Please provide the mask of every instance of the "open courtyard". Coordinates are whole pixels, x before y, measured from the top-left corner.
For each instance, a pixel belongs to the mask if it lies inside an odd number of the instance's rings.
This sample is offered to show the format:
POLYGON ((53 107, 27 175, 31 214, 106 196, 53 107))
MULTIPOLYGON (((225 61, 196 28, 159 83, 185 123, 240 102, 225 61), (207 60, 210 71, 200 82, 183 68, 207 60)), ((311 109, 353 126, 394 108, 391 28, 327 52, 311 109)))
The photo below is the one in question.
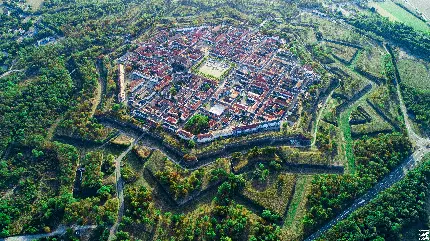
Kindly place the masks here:
POLYGON ((205 77, 211 78, 220 79, 226 74, 228 73, 232 66, 231 64, 226 61, 224 61, 210 58, 208 59, 204 59, 203 62, 199 68, 197 74, 201 74, 205 77))

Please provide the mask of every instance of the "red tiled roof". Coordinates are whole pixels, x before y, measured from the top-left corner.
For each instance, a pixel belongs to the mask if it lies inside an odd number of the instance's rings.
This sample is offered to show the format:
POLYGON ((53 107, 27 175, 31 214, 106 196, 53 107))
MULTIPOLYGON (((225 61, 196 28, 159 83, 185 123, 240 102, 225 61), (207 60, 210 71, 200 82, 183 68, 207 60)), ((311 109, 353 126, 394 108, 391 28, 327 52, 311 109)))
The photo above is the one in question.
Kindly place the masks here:
POLYGON ((184 136, 188 138, 192 138, 194 135, 191 133, 185 130, 181 129, 177 131, 177 133, 184 136))
POLYGON ((170 116, 166 118, 166 121, 170 122, 171 124, 175 124, 179 121, 177 119, 170 116))
POLYGON ((197 137, 199 139, 212 138, 213 137, 212 133, 206 133, 204 134, 198 134, 197 137))

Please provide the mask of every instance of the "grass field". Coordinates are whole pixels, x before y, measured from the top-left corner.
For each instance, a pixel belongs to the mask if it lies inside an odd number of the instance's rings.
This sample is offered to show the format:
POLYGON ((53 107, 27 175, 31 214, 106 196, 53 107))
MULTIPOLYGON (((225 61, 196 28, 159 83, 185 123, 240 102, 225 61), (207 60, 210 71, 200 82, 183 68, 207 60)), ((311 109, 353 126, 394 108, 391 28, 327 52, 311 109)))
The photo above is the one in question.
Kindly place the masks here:
POLYGON ((344 95, 348 98, 352 98, 357 92, 361 90, 367 85, 370 83, 370 80, 360 75, 353 70, 346 68, 342 66, 340 66, 345 73, 346 73, 342 78, 340 87, 336 89, 334 93, 344 95))
POLYGON ((395 129, 380 116, 376 113, 374 109, 366 103, 362 103, 361 105, 368 114, 372 117, 372 121, 370 123, 354 125, 351 126, 351 135, 354 137, 358 137, 369 134, 373 134, 383 132, 389 132, 395 129))
POLYGON ((333 55, 334 55, 346 62, 350 62, 354 56, 356 54, 357 50, 356 48, 346 46, 328 42, 327 41, 326 46, 329 47, 333 55))
POLYGON ((274 212, 281 216, 285 213, 288 206, 289 201, 292 197, 293 191, 295 185, 296 179, 296 175, 292 174, 280 174, 278 175, 272 175, 268 178, 267 182, 262 183, 259 181, 255 180, 247 182, 243 191, 243 195, 257 203, 261 206, 274 212))
POLYGON ((401 122, 401 116, 399 112, 399 108, 397 104, 396 103, 397 100, 395 96, 396 93, 392 90, 390 92, 390 89, 386 86, 380 86, 376 88, 376 90, 369 95, 369 101, 370 101, 381 110, 392 120, 401 122))
POLYGON ((284 226, 288 227, 292 224, 295 219, 295 218, 298 208, 304 197, 305 186, 309 177, 303 176, 299 176, 296 183, 294 195, 291 202, 288 212, 286 216, 284 226))
POLYGON ((293 197, 285 220, 284 225, 281 231, 281 239, 279 240, 285 241, 298 240, 302 240, 306 237, 303 237, 303 224, 302 220, 306 212, 307 198, 311 191, 311 183, 314 176, 310 175, 299 175, 296 184, 295 193, 293 197))
POLYGON ((287 163, 304 164, 325 165, 329 165, 334 161, 330 159, 325 156, 323 152, 317 151, 301 151, 295 148, 294 148, 287 146, 282 146, 279 150, 281 157, 282 155, 281 159, 284 159, 287 163))
MULTIPOLYGON (((412 11, 418 11, 422 13, 429 22, 430 18, 430 1, 426 0, 408 0, 408 3, 403 5, 405 6, 412 11)), ((398 0, 400 3, 404 3, 404 1, 398 0)))
POLYGON ((26 0, 26 3, 31 6, 31 8, 33 11, 38 10, 44 1, 45 0, 26 0))
POLYGON ((344 26, 334 22, 329 21, 325 19, 320 18, 313 15, 302 15, 302 22, 309 23, 318 24, 318 28, 319 32, 323 33, 323 37, 327 39, 333 40, 337 40, 359 44, 364 43, 366 37, 352 30, 347 28, 344 26))
POLYGON ((356 67, 360 69, 361 71, 366 72, 378 78, 384 78, 382 73, 383 67, 383 61, 384 53, 385 53, 383 49, 375 47, 371 47, 373 48, 368 48, 364 49, 358 58, 357 57, 356 67))
POLYGON ((398 63, 398 68, 401 79, 404 84, 413 88, 423 91, 430 92, 430 71, 429 66, 421 62, 410 59, 401 59, 398 63))
POLYGON ((330 98, 327 104, 326 103, 326 107, 323 111, 322 116, 322 120, 331 123, 337 123, 336 114, 336 109, 335 111, 336 106, 340 105, 341 104, 339 100, 336 98, 330 98))
POLYGON ((407 25, 412 27, 417 30, 425 32, 430 32, 430 28, 427 24, 410 13, 404 9, 395 4, 394 2, 390 1, 386 1, 384 2, 373 2, 369 4, 370 6, 375 8, 379 14, 385 17, 387 17, 392 21, 396 21, 404 23, 407 25))
POLYGON ((355 158, 354 158, 352 141, 351 132, 351 127, 349 124, 349 119, 353 108, 349 108, 351 109, 348 109, 340 115, 338 123, 339 123, 339 126, 343 133, 343 138, 344 142, 343 146, 345 153, 345 158, 347 162, 347 169, 349 173, 354 174, 355 170, 355 158))

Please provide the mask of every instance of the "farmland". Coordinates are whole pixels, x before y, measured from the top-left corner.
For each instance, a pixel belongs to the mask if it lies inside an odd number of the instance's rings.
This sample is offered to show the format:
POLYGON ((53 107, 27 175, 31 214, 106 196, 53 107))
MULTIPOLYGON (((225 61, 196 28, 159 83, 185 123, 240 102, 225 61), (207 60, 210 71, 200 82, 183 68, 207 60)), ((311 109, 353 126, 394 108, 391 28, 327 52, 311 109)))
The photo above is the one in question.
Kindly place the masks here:
POLYGON ((374 7, 378 12, 380 14, 385 17, 387 17, 392 21, 396 21, 404 23, 407 25, 412 27, 417 30, 425 32, 429 32, 430 31, 430 27, 424 22, 405 10, 397 5, 393 2, 389 0, 388 1, 380 2, 374 2, 370 3, 370 6, 374 7))
POLYGON ((430 91, 430 69, 428 64, 418 61, 411 59, 403 59, 398 62, 398 67, 402 83, 408 86, 418 90, 425 91, 430 91))
POLYGON ((26 0, 26 3, 32 7, 30 8, 34 11, 38 10, 44 1, 45 0, 26 0))
MULTIPOLYGON (((429 22, 430 20, 430 3, 426 0, 408 0, 408 2, 404 5, 413 11, 418 11, 422 13, 429 22)), ((403 2, 402 0, 401 4, 403 2)))

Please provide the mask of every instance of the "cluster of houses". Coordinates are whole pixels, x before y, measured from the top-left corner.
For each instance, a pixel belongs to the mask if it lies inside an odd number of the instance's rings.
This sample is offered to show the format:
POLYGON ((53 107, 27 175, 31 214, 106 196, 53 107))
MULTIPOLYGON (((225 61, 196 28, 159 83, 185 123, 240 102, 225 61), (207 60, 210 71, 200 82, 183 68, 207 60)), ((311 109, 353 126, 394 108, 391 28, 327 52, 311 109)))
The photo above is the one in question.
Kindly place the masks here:
POLYGON ((279 130, 281 123, 297 110, 298 103, 301 97, 308 95, 307 89, 311 84, 320 82, 320 77, 308 66, 303 66, 294 54, 282 47, 286 41, 278 37, 267 36, 257 31, 229 26, 203 26, 199 27, 171 30, 160 30, 155 36, 140 44, 136 50, 128 53, 119 59, 120 63, 131 67, 131 71, 127 73, 128 105, 132 107, 132 115, 143 120, 149 125, 160 125, 166 130, 174 133, 184 140, 194 140, 200 143, 209 142, 217 138, 247 134, 271 130, 279 130), (221 79, 208 78, 193 70, 193 67, 200 65, 202 61, 212 61, 221 59, 235 66, 221 79), (197 113, 209 116, 209 129, 207 133, 194 135, 184 129, 185 123, 197 113))

